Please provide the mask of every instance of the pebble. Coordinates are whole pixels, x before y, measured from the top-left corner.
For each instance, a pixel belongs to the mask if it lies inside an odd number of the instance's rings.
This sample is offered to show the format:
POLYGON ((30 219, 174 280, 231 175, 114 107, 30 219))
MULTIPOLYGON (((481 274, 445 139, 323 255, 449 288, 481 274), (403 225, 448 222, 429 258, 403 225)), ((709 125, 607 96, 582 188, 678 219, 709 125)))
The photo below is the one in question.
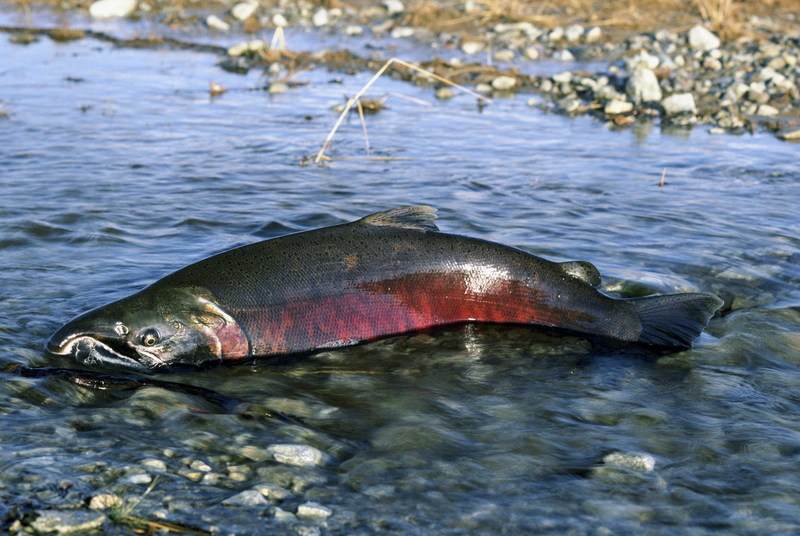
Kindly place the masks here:
POLYGON ((265 450, 251 445, 247 445, 240 448, 240 454, 245 457, 253 461, 260 462, 264 461, 271 458, 271 454, 265 450))
POLYGON ((298 518, 292 513, 278 507, 276 507, 272 510, 272 514, 275 519, 279 521, 294 521, 298 518))
POLYGON ((661 104, 665 115, 670 116, 677 115, 683 113, 696 114, 696 109, 694 96, 690 93, 682 93, 680 94, 674 94, 667 97, 662 100, 661 104))
POLYGON ((141 462, 141 465, 151 470, 158 472, 166 472, 167 468, 166 464, 163 460, 152 458, 146 459, 141 462))
POLYGON ((494 59, 500 62, 509 62, 513 60, 514 56, 514 52, 511 50, 502 50, 496 51, 493 55, 494 59))
POLYGON ((800 128, 786 129, 779 132, 778 135, 779 138, 785 141, 795 141, 800 140, 800 128))
POLYGON ((252 488, 262 494, 265 498, 279 501, 288 497, 292 493, 287 489, 274 484, 258 484, 252 488))
POLYGON ((631 102, 618 100, 610 100, 604 107, 604 113, 608 115, 615 115, 629 113, 633 110, 633 105, 631 102))
POLYGON ((138 485, 146 485, 151 483, 154 478, 150 475, 145 473, 137 474, 128 476, 125 480, 131 484, 138 485))
POLYGON ((267 449, 272 455, 276 462, 298 466, 319 466, 324 464, 327 456, 321 451, 313 447, 297 444, 277 444, 271 446, 267 449))
POLYGON ((695 50, 703 51, 707 51, 719 48, 721 43, 719 38, 714 34, 701 25, 696 25, 688 31, 688 42, 690 47, 695 50))
POLYGON ((401 0, 384 0, 383 4, 386 10, 389 15, 395 15, 403 13, 405 10, 405 6, 401 0))
POLYGON ((131 14, 137 7, 137 0, 100 0, 91 4, 89 8, 90 15, 94 18, 101 19, 126 17, 131 14))
POLYGON ((263 495, 259 491, 250 489, 252 490, 246 490, 227 498, 222 501, 222 505, 248 506, 263 505, 268 505, 269 503, 263 495))
POLYGON ((321 27, 326 26, 330 24, 330 16, 328 11, 325 7, 321 7, 314 11, 312 18, 312 24, 317 27, 321 27))
POLYGON ((268 44, 264 41, 260 40, 252 40, 247 42, 243 42, 232 46, 227 49, 228 56, 233 57, 237 57, 249 52, 253 52, 261 50, 265 50, 268 48, 268 44))
POLYGON ((603 457, 603 465, 625 468, 641 472, 651 472, 655 469, 656 461, 653 456, 646 454, 640 454, 617 452, 613 452, 603 457))
POLYGON ((30 523, 30 527, 34 532, 43 533, 57 533, 61 535, 84 533, 98 528, 103 524, 106 518, 105 515, 94 512, 79 510, 60 511, 58 510, 45 510, 36 512, 38 515, 34 521, 30 523))
POLYGON ((178 470, 178 474, 194 482, 198 482, 204 477, 204 473, 197 471, 191 471, 183 469, 178 470))
POLYGON ((349 36, 358 36, 363 35, 364 31, 363 27, 359 25, 349 25, 344 28, 344 33, 349 36))
POLYGON ((201 460, 192 460, 189 465, 190 468, 197 471, 208 472, 212 470, 212 467, 203 461, 201 460))
POLYGON ((569 42, 576 42, 580 40, 583 35, 585 30, 584 27, 578 24, 574 24, 567 27, 564 31, 564 38, 569 42))
POLYGON ((769 117, 776 116, 780 113, 778 109, 770 105, 766 104, 760 104, 756 111, 756 115, 764 116, 769 117))
POLYGON ((284 15, 280 13, 277 13, 272 16, 272 23, 277 27, 285 27, 289 25, 288 21, 284 15))
POLYGON ((566 62, 570 62, 575 61, 575 57, 571 51, 567 49, 562 49, 557 51, 553 54, 553 58, 559 61, 566 62))
POLYGON ((627 94, 632 102, 639 104, 650 102, 660 102, 662 97, 662 92, 657 78, 652 70, 642 65, 638 65, 635 69, 633 73, 628 80, 626 87, 627 94))
POLYGON ((117 495, 106 493, 101 493, 92 497, 89 502, 89 509, 94 510, 102 510, 121 507, 123 504, 123 499, 117 495))
POLYGON ((415 28, 406 26, 401 26, 392 29, 390 33, 392 38, 407 38, 413 36, 416 32, 415 28))
POLYGON ((477 41, 464 41, 461 46, 461 50, 466 54, 472 55, 484 50, 485 46, 483 42, 477 41))
POLYGON ((602 36, 602 31, 600 27, 595 26, 591 28, 586 32, 585 39, 586 43, 592 43, 600 40, 602 36))
POLYGON ((250 1, 246 1, 235 4, 231 11, 231 15, 236 19, 240 21, 244 21, 251 17, 255 13, 259 6, 258 2, 250 1))
POLYGON ((305 519, 324 519, 332 515, 332 510, 324 506, 314 502, 307 502, 298 506, 296 514, 298 518, 305 519))
POLYGON ((455 96, 455 92, 449 87, 442 87, 437 90, 435 96, 439 99, 445 100, 453 98, 455 96))
POLYGON ((230 24, 229 24, 215 15, 209 15, 206 19, 206 25, 211 29, 219 31, 226 32, 230 30, 230 24))
POLYGON ((564 30, 561 26, 557 26, 551 30, 547 35, 547 40, 551 42, 561 41, 564 37, 564 30))
POLYGON ((540 53, 538 49, 539 48, 534 47, 530 46, 532 47, 528 47, 524 50, 524 54, 527 59, 531 60, 535 60, 539 58, 540 57, 540 53))
POLYGON ((274 95, 286 93, 290 89, 286 83, 279 81, 274 81, 269 84, 267 89, 268 93, 274 95))
POLYGON ((515 87, 516 83, 516 78, 504 75, 502 75, 493 79, 491 83, 492 88, 499 91, 506 91, 510 90, 515 87))

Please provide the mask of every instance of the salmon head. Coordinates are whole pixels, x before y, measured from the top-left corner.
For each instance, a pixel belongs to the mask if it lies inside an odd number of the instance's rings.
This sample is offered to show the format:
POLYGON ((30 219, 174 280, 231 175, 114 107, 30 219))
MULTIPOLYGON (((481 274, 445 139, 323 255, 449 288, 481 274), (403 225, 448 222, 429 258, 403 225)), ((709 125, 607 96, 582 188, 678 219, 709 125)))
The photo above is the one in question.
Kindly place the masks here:
POLYGON ((121 367, 143 371, 149 371, 173 365, 198 365, 205 362, 233 358, 242 358, 248 355, 248 340, 236 321, 201 290, 189 288, 173 288, 167 289, 151 286, 134 295, 87 312, 75 318, 59 329, 48 341, 47 350, 52 354, 72 357, 85 366, 121 367))

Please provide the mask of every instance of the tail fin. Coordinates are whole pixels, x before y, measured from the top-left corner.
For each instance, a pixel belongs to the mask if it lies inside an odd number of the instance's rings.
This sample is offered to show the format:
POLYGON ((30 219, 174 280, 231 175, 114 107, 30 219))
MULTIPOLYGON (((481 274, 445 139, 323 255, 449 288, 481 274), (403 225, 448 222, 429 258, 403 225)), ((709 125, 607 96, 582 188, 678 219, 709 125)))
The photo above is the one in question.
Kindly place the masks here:
POLYGON ((714 313, 724 303, 718 297, 708 294, 686 293, 680 294, 634 298, 629 300, 634 306, 638 314, 642 326, 642 330, 637 342, 651 345, 682 348, 690 348, 693 342, 701 333, 714 313))

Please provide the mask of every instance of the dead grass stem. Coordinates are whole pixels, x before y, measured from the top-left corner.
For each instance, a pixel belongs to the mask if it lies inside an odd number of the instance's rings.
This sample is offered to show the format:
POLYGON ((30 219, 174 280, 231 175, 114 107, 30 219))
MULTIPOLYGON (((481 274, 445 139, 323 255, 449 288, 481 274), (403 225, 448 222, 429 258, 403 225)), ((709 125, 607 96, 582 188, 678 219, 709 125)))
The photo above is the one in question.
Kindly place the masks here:
MULTIPOLYGON (((357 104, 366 136, 366 125, 363 121, 363 110, 360 104, 361 99, 366 92, 392 65, 397 64, 430 77, 441 83, 447 84, 475 97, 486 102, 491 102, 491 99, 470 90, 448 79, 430 71, 395 57, 388 59, 384 64, 356 94, 356 95, 348 100, 337 120, 329 132, 320 150, 313 161, 318 164, 324 159, 330 159, 325 154, 326 149, 328 148, 336 132, 353 106, 357 104)), ((369 152, 369 147, 367 144, 367 152, 369 152)))

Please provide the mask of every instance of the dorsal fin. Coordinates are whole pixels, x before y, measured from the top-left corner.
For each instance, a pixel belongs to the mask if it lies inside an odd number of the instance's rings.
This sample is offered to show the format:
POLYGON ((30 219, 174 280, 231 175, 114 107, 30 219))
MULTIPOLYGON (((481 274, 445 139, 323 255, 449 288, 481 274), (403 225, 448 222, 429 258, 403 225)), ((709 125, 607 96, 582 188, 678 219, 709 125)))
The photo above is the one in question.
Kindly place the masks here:
POLYGON ((372 214, 361 219, 356 223, 361 223, 369 225, 392 227, 424 231, 437 231, 439 230, 434 221, 436 218, 436 209, 429 206, 410 206, 396 208, 389 210, 372 214))
POLYGON ((601 282, 601 277, 597 267, 586 261, 570 261, 568 262, 560 263, 559 266, 567 275, 578 279, 594 287, 598 287, 601 282))

